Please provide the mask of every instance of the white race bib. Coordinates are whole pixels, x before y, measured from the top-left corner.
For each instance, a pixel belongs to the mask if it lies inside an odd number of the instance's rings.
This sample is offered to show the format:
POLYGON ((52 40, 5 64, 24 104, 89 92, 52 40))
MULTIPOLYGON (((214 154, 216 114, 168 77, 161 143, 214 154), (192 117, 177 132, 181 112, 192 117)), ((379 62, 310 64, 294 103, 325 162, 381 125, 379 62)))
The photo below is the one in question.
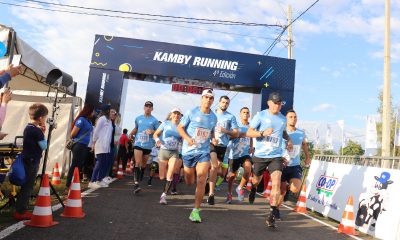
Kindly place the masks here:
POLYGON ((295 158, 299 155, 301 147, 301 145, 293 145, 293 147, 292 151, 288 151, 289 153, 290 158, 295 158))
POLYGON ((138 133, 137 139, 140 143, 144 143, 149 141, 149 135, 144 132, 140 132, 142 133, 138 133))
POLYGON ((176 150, 178 147, 178 143, 179 143, 177 139, 171 137, 169 138, 164 139, 164 145, 167 149, 172 150, 176 150))
POLYGON ((201 128, 197 128, 196 127, 195 132, 193 137, 197 146, 197 144, 202 144, 208 141, 210 136, 211 131, 209 129, 201 128))
POLYGON ((271 136, 267 136, 265 137, 264 137, 263 141, 266 147, 267 146, 269 148, 275 148, 279 147, 279 138, 277 137, 271 136))

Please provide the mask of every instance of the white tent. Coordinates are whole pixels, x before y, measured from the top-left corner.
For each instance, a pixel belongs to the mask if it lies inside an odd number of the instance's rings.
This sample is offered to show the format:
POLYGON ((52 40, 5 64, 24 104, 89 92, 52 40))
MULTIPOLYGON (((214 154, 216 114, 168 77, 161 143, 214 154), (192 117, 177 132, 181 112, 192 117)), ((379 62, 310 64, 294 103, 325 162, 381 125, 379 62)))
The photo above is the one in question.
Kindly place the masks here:
MULTIPOLYGON (((65 149, 65 144, 70 132, 70 125, 76 113, 80 110, 82 103, 80 98, 75 97, 76 87, 76 83, 74 82, 67 86, 61 85, 62 77, 56 79, 60 84, 56 86, 49 84, 48 74, 55 69, 61 73, 66 74, 61 71, 48 60, 16 35, 13 29, 0 25, 0 42, 3 42, 7 47, 8 54, 0 59, 0 68, 8 65, 10 55, 15 57, 21 54, 21 64, 23 68, 22 74, 14 78, 9 82, 9 86, 13 93, 13 99, 8 103, 6 119, 0 131, 9 134, 1 143, 14 142, 15 136, 22 136, 24 128, 29 121, 28 109, 31 104, 38 102, 45 104, 49 110, 49 118, 52 114, 55 94, 57 88, 59 93, 55 118, 56 128, 52 131, 47 164, 46 172, 51 173, 55 162, 59 163, 63 175, 67 169, 68 170, 70 158, 69 151, 65 149)), ((47 138, 48 133, 44 134, 47 138)), ((66 76, 70 77, 67 73, 66 76)))

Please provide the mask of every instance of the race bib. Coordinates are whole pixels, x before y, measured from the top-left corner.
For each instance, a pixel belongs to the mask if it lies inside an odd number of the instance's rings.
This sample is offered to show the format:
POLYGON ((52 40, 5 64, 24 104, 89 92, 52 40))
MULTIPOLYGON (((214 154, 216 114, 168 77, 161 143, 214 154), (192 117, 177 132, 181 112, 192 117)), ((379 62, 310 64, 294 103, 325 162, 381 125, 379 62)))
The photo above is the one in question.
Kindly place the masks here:
POLYGON ((137 139, 140 143, 144 143, 149 141, 149 135, 144 132, 140 132, 142 133, 138 133, 137 139))
POLYGON ((279 138, 277 137, 271 136, 267 136, 265 137, 264 137, 263 141, 266 147, 267 146, 269 148, 275 148, 279 147, 279 138))
POLYGON ((209 139, 211 131, 209 129, 201 128, 197 128, 195 129, 194 138, 196 145, 198 144, 202 144, 208 141, 209 141, 209 139))
POLYGON ((164 146, 168 149, 172 150, 176 150, 178 147, 178 143, 179 143, 177 139, 173 138, 166 138, 164 141, 164 146))
POLYGON ((247 138, 240 138, 239 141, 239 145, 241 145, 246 146, 250 144, 250 138, 246 137, 247 138))
POLYGON ((299 155, 301 147, 301 145, 293 145, 293 147, 292 151, 288 151, 289 153, 290 158, 295 158, 299 155))

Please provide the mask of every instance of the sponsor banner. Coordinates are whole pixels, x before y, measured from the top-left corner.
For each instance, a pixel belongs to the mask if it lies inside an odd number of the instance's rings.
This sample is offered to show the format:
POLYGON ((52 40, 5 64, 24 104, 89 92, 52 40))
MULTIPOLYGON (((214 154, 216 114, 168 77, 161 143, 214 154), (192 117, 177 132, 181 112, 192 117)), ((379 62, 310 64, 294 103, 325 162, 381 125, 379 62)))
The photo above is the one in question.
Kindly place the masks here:
POLYGON ((400 199, 400 170, 386 169, 325 162, 321 161, 313 160, 307 178, 307 208, 334 219, 340 222, 349 196, 353 196, 354 202, 354 208, 355 224, 358 230, 378 238, 385 239, 400 239, 400 205, 397 200, 400 199))

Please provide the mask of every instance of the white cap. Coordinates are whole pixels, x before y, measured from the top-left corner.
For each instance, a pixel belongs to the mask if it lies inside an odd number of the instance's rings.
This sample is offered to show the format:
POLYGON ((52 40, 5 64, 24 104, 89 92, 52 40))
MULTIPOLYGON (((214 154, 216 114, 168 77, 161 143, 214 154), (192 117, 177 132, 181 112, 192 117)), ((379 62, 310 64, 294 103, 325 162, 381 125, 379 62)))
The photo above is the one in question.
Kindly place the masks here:
POLYGON ((171 111, 171 113, 176 112, 178 112, 182 114, 182 111, 178 108, 173 108, 171 111))
POLYGON ((214 97, 214 94, 212 89, 204 89, 201 96, 209 96, 214 97))

